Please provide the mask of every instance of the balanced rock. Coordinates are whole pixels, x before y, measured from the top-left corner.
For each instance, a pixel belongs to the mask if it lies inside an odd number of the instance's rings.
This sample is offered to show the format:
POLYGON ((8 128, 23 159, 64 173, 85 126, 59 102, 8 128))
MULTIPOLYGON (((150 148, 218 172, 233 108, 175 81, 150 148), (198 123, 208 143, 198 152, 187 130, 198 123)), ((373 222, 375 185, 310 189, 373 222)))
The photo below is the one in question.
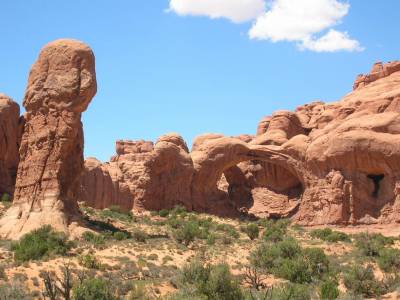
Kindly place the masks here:
POLYGON ((25 123, 20 149, 20 161, 17 175, 13 205, 0 221, 0 232, 3 236, 14 239, 27 232, 49 223, 57 230, 66 231, 77 211, 77 205, 76 196, 78 179, 83 168, 83 133, 81 119, 81 114, 85 111, 96 92, 95 58, 91 49, 84 43, 73 40, 57 40, 44 47, 41 52, 29 75, 28 85, 23 103, 26 110, 25 123))

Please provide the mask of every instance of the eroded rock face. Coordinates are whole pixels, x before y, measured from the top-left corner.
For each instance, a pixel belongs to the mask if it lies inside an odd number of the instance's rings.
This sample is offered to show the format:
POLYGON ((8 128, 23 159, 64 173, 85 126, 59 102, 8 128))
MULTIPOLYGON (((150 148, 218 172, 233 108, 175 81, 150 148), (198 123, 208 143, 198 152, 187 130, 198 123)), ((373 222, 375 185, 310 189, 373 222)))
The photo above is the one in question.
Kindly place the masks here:
POLYGON ((20 112, 19 105, 6 95, 0 93, 0 196, 6 193, 10 195, 13 194, 19 158, 19 147, 21 136, 21 128, 23 125, 23 121, 20 117, 20 112))
POLYGON ((84 43, 73 40, 57 40, 44 47, 41 52, 29 75, 28 85, 23 103, 26 110, 25 123, 20 149, 20 162, 18 168, 13 205, 0 221, 0 232, 3 236, 14 238, 48 223, 58 230, 67 231, 68 227, 77 211, 76 193, 78 180, 83 167, 83 135, 81 119, 81 113, 85 111, 96 92, 95 60, 92 50, 84 43))
POLYGON ((394 62, 386 65, 376 64, 370 74, 357 78, 354 91, 338 102, 328 103, 317 101, 298 107, 294 112, 280 111, 264 118, 259 124, 256 136, 246 135, 231 137, 211 133, 199 136, 194 142, 190 154, 184 140, 178 135, 172 134, 161 137, 157 143, 124 141, 117 142, 117 154, 109 163, 101 164, 90 160, 86 161, 87 178, 84 185, 97 187, 86 189, 92 191, 86 198, 95 199, 91 205, 103 208, 115 203, 127 208, 138 210, 155 210, 172 207, 177 204, 184 204, 188 209, 222 215, 233 215, 248 213, 263 217, 291 217, 299 223, 308 225, 327 224, 349 224, 391 222, 400 222, 400 77, 399 62, 394 62))
POLYGON ((85 163, 85 172, 82 182, 80 199, 89 205, 99 208, 104 208, 116 205, 128 210, 134 209, 135 211, 152 210, 159 210, 165 208, 171 208, 177 205, 189 205, 191 197, 190 186, 194 170, 192 160, 188 152, 188 148, 181 136, 175 133, 170 133, 159 138, 155 145, 148 141, 117 141, 117 155, 108 163, 103 164, 90 158, 85 163))

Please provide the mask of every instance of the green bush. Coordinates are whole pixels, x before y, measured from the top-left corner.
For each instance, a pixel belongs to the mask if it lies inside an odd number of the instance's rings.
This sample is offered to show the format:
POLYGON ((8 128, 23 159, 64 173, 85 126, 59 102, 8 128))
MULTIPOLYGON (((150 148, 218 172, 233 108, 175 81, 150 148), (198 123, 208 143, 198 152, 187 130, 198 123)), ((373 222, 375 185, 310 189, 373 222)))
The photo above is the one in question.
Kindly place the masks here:
POLYGON ((163 209, 164 210, 160 210, 158 213, 159 216, 162 217, 167 217, 169 214, 169 210, 163 209))
POLYGON ((320 286, 319 291, 320 299, 329 300, 334 300, 338 298, 339 297, 339 293, 338 284, 336 281, 332 280, 327 280, 329 281, 324 281, 320 286))
POLYGON ((51 226, 47 225, 24 235, 18 242, 12 244, 11 249, 14 253, 14 259, 18 262, 22 262, 41 259, 48 256, 53 255, 65 255, 69 251, 73 244, 67 240, 67 236, 63 233, 54 231, 51 226))
POLYGON ((194 261, 185 266, 182 271, 181 277, 181 281, 184 286, 188 285, 192 287, 197 295, 202 298, 209 299, 234 300, 239 300, 244 299, 240 286, 237 280, 234 279, 227 264, 209 265, 204 266, 200 261, 194 261))
POLYGON ((266 299, 281 300, 285 299, 290 300, 310 300, 315 298, 312 298, 312 292, 310 287, 306 285, 299 284, 287 283, 288 284, 283 284, 273 288, 269 296, 269 298, 265 298, 265 297, 259 299, 266 299))
POLYGON ((312 231, 311 231, 310 235, 314 238, 318 238, 324 241, 331 242, 337 242, 341 241, 345 242, 349 242, 351 241, 348 235, 342 232, 337 231, 333 231, 333 230, 329 228, 326 228, 322 229, 316 229, 312 231))
POLYGON ((274 242, 282 241, 285 237, 286 235, 289 222, 288 220, 280 220, 276 221, 270 221, 266 222, 263 224, 266 229, 265 228, 264 235, 264 240, 274 242))
POLYGON ((384 248, 384 249, 380 250, 378 259, 377 260, 379 266, 384 272, 388 272, 395 273, 400 271, 400 249, 384 248))
POLYGON ((181 243, 185 244, 186 246, 188 245, 195 240, 195 238, 199 236, 200 232, 199 228, 196 223, 192 222, 187 222, 181 227, 174 231, 173 235, 176 240, 181 243))
POLYGON ((117 205, 110 206, 110 207, 100 211, 99 215, 104 219, 116 219, 125 222, 130 222, 134 220, 134 217, 132 213, 133 212, 127 211, 123 209, 117 205))
POLYGON ((233 225, 222 223, 217 225, 216 228, 217 231, 221 231, 226 233, 230 235, 231 237, 235 238, 239 238, 239 233, 238 233, 233 225))
POLYGON ((362 295, 366 297, 376 297, 386 293, 387 291, 381 282, 376 279, 373 270, 373 266, 369 265, 365 267, 357 265, 354 265, 348 270, 344 274, 343 279, 344 284, 347 289, 351 291, 357 295, 362 295))
POLYGON ((185 221, 181 219, 176 216, 170 216, 167 221, 168 225, 174 229, 178 229, 179 227, 183 226, 184 222, 185 221))
POLYGON ((132 233, 132 237, 138 242, 145 243, 148 237, 147 233, 139 229, 135 229, 132 233))
POLYGON ((303 259, 307 261, 308 267, 315 278, 316 277, 320 278, 329 271, 329 261, 323 250, 320 248, 306 248, 302 250, 302 255, 303 259))
POLYGON ((274 266, 273 273, 279 277, 283 278, 295 283, 310 283, 312 280, 312 273, 311 273, 307 263, 301 256, 297 256, 293 258, 288 258, 282 259, 279 263, 274 266))
POLYGON ((10 194, 6 193, 3 193, 1 197, 1 202, 9 202, 11 201, 11 197, 10 194))
POLYGON ((294 238, 286 238, 283 240, 275 243, 267 242, 260 245, 256 250, 251 253, 250 259, 253 266, 260 268, 266 272, 291 281, 297 283, 308 283, 316 279, 321 279, 329 270, 329 261, 322 249, 316 248, 302 248, 294 238))
POLYGON ((109 284, 109 282, 101 278, 90 278, 84 280, 78 285, 73 288, 73 295, 75 300, 114 300, 119 299, 114 296, 115 292, 111 287, 112 285, 109 284))
POLYGON ((170 212, 170 216, 171 215, 176 217, 177 216, 185 217, 187 215, 187 211, 185 207, 180 205, 175 206, 170 212))
POLYGON ((0 284, 0 299, 3 300, 22 300, 35 299, 32 297, 27 292, 27 287, 17 282, 13 282, 11 283, 4 283, 0 284))
POLYGON ((78 259, 80 265, 86 268, 91 269, 101 269, 102 265, 101 264, 97 259, 94 254, 90 253, 88 253, 88 254, 80 256, 78 259))
POLYGON ((242 231, 247 234, 250 239, 253 240, 259 237, 259 228, 257 224, 252 223, 248 224, 248 225, 241 228, 242 231))
POLYGON ((104 235, 97 234, 93 232, 89 231, 85 231, 82 236, 83 240, 84 240, 92 244, 97 247, 103 246, 104 245, 106 240, 104 236, 104 235))
POLYGON ((121 241, 121 240, 125 240, 130 238, 130 234, 128 232, 120 231, 116 231, 118 232, 114 232, 113 235, 112 235, 114 239, 121 241))
POLYGON ((362 233, 355 236, 356 246, 361 252, 364 255, 370 257, 375 257, 379 256, 379 252, 386 246, 388 245, 392 245, 394 243, 394 239, 389 237, 386 237, 381 234, 376 234, 362 233))

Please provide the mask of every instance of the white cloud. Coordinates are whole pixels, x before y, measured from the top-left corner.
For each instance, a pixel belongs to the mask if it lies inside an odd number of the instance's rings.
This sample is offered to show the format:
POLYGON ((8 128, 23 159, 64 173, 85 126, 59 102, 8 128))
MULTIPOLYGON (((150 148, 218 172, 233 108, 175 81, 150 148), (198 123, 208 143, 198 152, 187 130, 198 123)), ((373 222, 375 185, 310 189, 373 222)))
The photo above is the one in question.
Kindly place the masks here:
POLYGON ((327 34, 315 40, 313 39, 305 40, 298 46, 302 49, 306 49, 311 50, 317 52, 327 52, 348 51, 362 51, 365 49, 359 45, 361 44, 356 40, 350 38, 347 32, 341 32, 331 29, 327 34))
POLYGON ((250 39, 269 40, 273 42, 286 41, 292 41, 299 42, 300 49, 306 49, 318 52, 353 51, 362 51, 363 49, 358 41, 350 38, 347 32, 341 32, 331 29, 328 33, 317 39, 316 34, 328 29, 339 23, 344 16, 348 13, 350 6, 348 3, 341 2, 337 0, 272 0, 269 9, 262 16, 258 17, 249 32, 250 39))
POLYGON ((364 49, 357 40, 351 39, 347 32, 341 32, 331 28, 338 24, 347 15, 351 5, 345 0, 169 0, 169 10, 181 15, 204 16, 211 18, 225 18, 237 23, 255 20, 249 32, 250 39, 267 40, 274 42, 287 41, 296 43, 300 49, 305 49, 317 52, 358 51, 363 51, 364 49))
POLYGON ((313 34, 321 31, 334 25, 349 12, 349 4, 339 2, 335 0, 276 0, 272 2, 271 9, 257 19, 249 33, 251 38, 266 40, 270 40, 274 42, 281 41, 296 41, 305 39, 309 37, 313 34))
POLYGON ((169 10, 181 15, 206 16, 212 18, 225 18, 237 23, 249 21, 255 19, 265 11, 265 0, 170 0, 169 10))

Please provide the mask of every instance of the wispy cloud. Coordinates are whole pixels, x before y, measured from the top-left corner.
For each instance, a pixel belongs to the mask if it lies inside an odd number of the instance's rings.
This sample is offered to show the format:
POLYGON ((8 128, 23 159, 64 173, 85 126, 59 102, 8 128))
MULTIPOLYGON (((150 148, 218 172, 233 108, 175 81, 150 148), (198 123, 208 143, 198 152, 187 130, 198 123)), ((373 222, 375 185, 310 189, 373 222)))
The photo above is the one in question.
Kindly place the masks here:
POLYGON ((351 38, 347 32, 343 32, 332 29, 335 25, 339 24, 348 13, 350 8, 350 3, 337 0, 218 0, 170 0, 169 10, 181 15, 204 16, 212 18, 225 18, 235 23, 254 21, 248 33, 251 39, 275 42, 287 41, 295 43, 299 49, 318 52, 359 51, 365 50, 357 40, 351 38))
POLYGON ((308 39, 304 40, 298 45, 300 49, 306 49, 311 50, 317 52, 329 52, 348 51, 352 52, 353 51, 363 51, 364 49, 358 41, 350 38, 347 32, 342 32, 330 29, 328 33, 321 37, 317 39, 308 39))
POLYGON ((206 16, 214 19, 217 18, 225 18, 235 23, 239 23, 249 21, 254 19, 261 15, 265 10, 265 4, 264 0, 171 0, 170 2, 169 9, 179 15, 206 16))

